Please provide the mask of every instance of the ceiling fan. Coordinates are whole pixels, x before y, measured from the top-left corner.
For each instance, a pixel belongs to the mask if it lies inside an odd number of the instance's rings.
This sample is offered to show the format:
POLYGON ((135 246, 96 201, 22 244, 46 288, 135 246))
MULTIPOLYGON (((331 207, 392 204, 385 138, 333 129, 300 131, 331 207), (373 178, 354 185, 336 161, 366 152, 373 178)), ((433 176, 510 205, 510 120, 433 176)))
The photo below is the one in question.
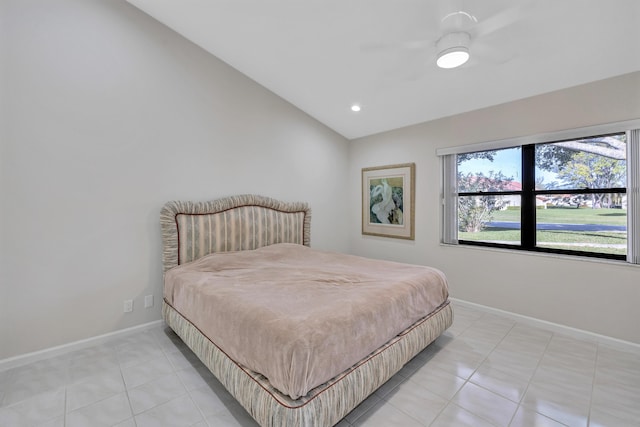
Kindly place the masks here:
POLYGON ((510 7, 481 20, 476 17, 469 8, 465 10, 458 8, 454 9, 443 15, 439 22, 438 32, 432 39, 419 40, 396 43, 370 44, 363 46, 364 50, 376 50, 382 48, 418 50, 429 53, 438 67, 447 69, 454 68, 464 65, 473 56, 488 61, 500 63, 508 61, 514 53, 500 51, 486 41, 485 37, 511 25, 518 21, 524 12, 523 7, 529 0, 517 6, 510 7))

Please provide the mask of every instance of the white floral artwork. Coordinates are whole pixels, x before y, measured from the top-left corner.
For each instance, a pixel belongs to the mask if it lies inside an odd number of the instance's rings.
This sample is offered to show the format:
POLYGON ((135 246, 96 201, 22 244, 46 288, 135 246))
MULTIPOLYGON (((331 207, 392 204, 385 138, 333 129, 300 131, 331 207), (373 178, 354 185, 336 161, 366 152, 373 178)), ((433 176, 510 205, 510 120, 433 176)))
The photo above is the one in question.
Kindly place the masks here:
POLYGON ((363 169, 363 234, 413 239, 413 204, 415 164, 406 164, 367 168, 363 169))

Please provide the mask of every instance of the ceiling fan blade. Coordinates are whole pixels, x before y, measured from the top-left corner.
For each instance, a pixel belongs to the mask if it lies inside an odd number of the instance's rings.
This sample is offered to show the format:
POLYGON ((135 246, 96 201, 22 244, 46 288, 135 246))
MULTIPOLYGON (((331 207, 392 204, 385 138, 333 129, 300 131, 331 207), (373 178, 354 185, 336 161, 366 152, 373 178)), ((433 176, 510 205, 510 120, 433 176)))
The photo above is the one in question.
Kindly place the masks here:
POLYGON ((478 58, 483 62, 487 61, 496 64, 503 64, 512 60, 517 57, 517 53, 510 51, 498 49, 491 47, 484 43, 474 43, 470 48, 471 56, 478 58))
POLYGON ((473 27, 470 31, 473 38, 479 38, 500 30, 513 24, 522 18, 523 15, 526 14, 526 10, 531 3, 534 3, 530 0, 528 0, 516 6, 512 6, 487 18, 479 20, 478 24, 473 27))
POLYGON ((427 48, 432 46, 433 42, 429 40, 410 40, 412 41, 392 42, 370 42, 360 45, 361 51, 369 51, 392 50, 418 50, 427 48))

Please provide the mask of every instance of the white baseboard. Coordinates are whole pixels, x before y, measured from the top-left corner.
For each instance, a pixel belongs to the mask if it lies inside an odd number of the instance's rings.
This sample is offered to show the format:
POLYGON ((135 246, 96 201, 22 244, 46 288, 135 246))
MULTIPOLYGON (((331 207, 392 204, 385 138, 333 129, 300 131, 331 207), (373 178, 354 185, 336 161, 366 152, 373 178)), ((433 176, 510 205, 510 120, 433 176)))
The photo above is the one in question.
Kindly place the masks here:
POLYGON ((79 350, 100 344, 135 333, 150 329, 163 323, 163 319, 147 323, 89 338, 25 354, 0 360, 0 372, 9 369, 52 357, 64 354, 73 351, 79 350))
POLYGON ((533 326, 581 339, 594 341, 624 350, 635 351, 640 351, 640 344, 611 337, 547 321, 491 307, 451 297, 449 298, 456 304, 466 306, 494 314, 512 318, 517 321, 533 326))

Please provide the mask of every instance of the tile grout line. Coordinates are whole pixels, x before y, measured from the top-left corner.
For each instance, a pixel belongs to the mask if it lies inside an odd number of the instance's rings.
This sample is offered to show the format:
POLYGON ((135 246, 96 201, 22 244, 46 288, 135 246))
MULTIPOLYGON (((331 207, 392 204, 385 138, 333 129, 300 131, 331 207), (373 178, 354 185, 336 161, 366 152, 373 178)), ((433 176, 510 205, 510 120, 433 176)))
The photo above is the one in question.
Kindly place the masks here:
MULTIPOLYGON (((551 335, 548 340, 540 356, 537 361, 536 366, 531 375, 523 392, 521 397, 518 402, 518 409, 523 408, 527 408, 521 404, 528 390, 535 375, 538 370, 543 359, 556 332, 550 331, 551 335)), ((511 425, 517 412, 517 409, 509 423, 511 425)), ((553 421, 560 422, 554 419, 553 421)), ((537 411, 534 412, 538 413, 537 411)))
MULTIPOLYGON (((166 402, 164 402, 146 409, 138 414, 135 414, 128 393, 129 389, 126 384, 123 376, 123 381, 125 386, 125 390, 129 404, 131 408, 132 416, 134 423, 137 427, 138 423, 136 417, 145 413, 147 413, 158 407, 186 394, 187 396, 189 393, 189 391, 180 377, 177 373, 178 369, 171 361, 167 356, 167 352, 162 347, 158 341, 157 343, 157 337, 151 333, 152 337, 154 343, 158 345, 162 354, 167 360, 172 370, 171 374, 175 375, 177 379, 183 387, 185 391, 185 393, 171 399, 166 402)), ((143 386, 155 380, 150 380, 131 388, 134 389, 143 386)), ((120 370, 122 374, 122 366, 119 364, 120 370)), ((132 365, 128 367, 133 367, 137 365, 132 365)), ((189 394, 189 398, 193 401, 193 400, 189 394)))
POLYGON ((591 417, 593 401, 594 394, 596 383, 597 370, 598 366, 598 361, 600 357, 601 350, 600 349, 600 343, 596 341, 596 355, 593 372, 591 391, 591 394, 589 400, 589 411, 587 417, 587 426, 591 426, 591 417))
MULTIPOLYGON (((455 398, 455 397, 460 391, 469 381, 470 377, 475 373, 475 369, 474 372, 466 378, 465 377, 464 382, 460 388, 454 394, 449 400, 449 404, 450 403, 456 404, 451 401, 455 398)), ((479 318, 474 320, 472 324, 468 325, 457 337, 462 336, 465 332, 471 328, 474 323, 475 325, 475 323, 486 315, 486 313, 483 313, 479 318)), ((442 412, 442 411, 437 415, 439 416, 442 412)), ((486 360, 486 356, 483 361, 486 360)), ((435 418, 434 421, 435 423, 435 418)))
MULTIPOLYGON (((479 367, 483 364, 496 349, 506 338, 508 336, 518 323, 516 320, 502 338, 488 353, 478 366, 468 378, 467 381, 468 383, 472 377, 477 371, 479 367)), ((479 385, 472 382, 470 383, 502 398, 504 397, 480 385, 479 385)), ((516 410, 509 420, 510 425, 519 407, 519 402, 513 402, 517 404, 516 410)), ((490 423, 495 425, 493 422, 477 414, 473 414, 479 417, 490 423)), ((465 383, 458 392, 466 385, 466 381, 465 383)), ((481 319, 486 315, 486 314, 481 317, 481 319)))
MULTIPOLYGON (((478 365, 469 376, 465 379, 463 384, 449 400, 448 404, 444 407, 429 425, 433 424, 444 410, 449 403, 457 406, 479 418, 495 426, 493 422, 461 406, 452 401, 466 385, 470 383, 502 398, 504 397, 482 386, 476 384, 470 381, 471 377, 476 373, 478 368, 486 361, 491 353, 499 346, 518 323, 516 320, 500 340, 499 342, 495 344, 478 365)), ((490 313, 484 313, 481 317, 477 319, 462 332, 457 337, 461 336, 477 322, 489 314, 490 313)))
MULTIPOLYGON (((526 408, 526 406, 522 406, 522 401, 526 395, 527 392, 535 375, 539 368, 541 363, 544 358, 553 339, 557 334, 553 331, 548 331, 551 332, 551 336, 548 341, 540 358, 539 358, 535 368, 526 386, 519 403, 518 404, 519 408, 521 406, 526 408)), ((567 425, 562 422, 544 414, 542 414, 534 410, 538 414, 545 417, 550 419, 562 425, 567 425)), ((510 425, 513 421, 513 417, 510 423, 510 425)))
POLYGON ((120 376, 123 384, 125 395, 126 393, 127 401, 131 414, 131 418, 133 421, 135 426, 137 427, 137 422, 135 418, 135 413, 134 413, 129 394, 129 391, 127 385, 125 381, 123 372, 122 371, 122 367, 119 363, 119 368, 120 376))
MULTIPOLYGON (((199 405, 195 402, 191 393, 194 390, 189 390, 186 384, 177 372, 179 371, 177 366, 167 357, 165 350, 161 346, 161 350, 169 362, 172 367, 173 373, 176 377, 182 386, 184 387, 185 393, 189 398, 200 414, 202 420, 207 426, 209 425, 204 414, 199 405)), ((205 363, 198 357, 197 359, 202 365, 206 367, 205 363)), ((191 425, 193 426, 201 421, 199 421, 191 425)), ((186 369, 183 368, 179 370, 186 369)), ((150 408, 150 410, 154 408, 150 408)))
POLYGON ((68 384, 65 384, 65 394, 63 406, 63 426, 66 426, 67 424, 67 413, 66 409, 67 407, 68 391, 67 386, 68 388, 68 384))
MULTIPOLYGON (((450 404, 457 405, 452 401, 455 397, 463 387, 467 384, 473 373, 469 377, 464 379, 464 383, 460 386, 454 395, 449 398, 446 405, 444 407, 429 424, 429 426, 433 425, 448 406, 450 404)), ((457 337, 454 337, 454 339, 464 334, 468 330, 479 320, 487 313, 483 313, 479 318, 474 320, 473 323, 469 324, 457 337)), ((455 314, 454 316, 454 323, 455 321, 455 314)), ((461 378, 457 376, 457 374, 456 377, 461 378)), ((460 407, 463 409, 465 408, 460 407)), ((425 362, 428 363, 428 361, 425 362)))

